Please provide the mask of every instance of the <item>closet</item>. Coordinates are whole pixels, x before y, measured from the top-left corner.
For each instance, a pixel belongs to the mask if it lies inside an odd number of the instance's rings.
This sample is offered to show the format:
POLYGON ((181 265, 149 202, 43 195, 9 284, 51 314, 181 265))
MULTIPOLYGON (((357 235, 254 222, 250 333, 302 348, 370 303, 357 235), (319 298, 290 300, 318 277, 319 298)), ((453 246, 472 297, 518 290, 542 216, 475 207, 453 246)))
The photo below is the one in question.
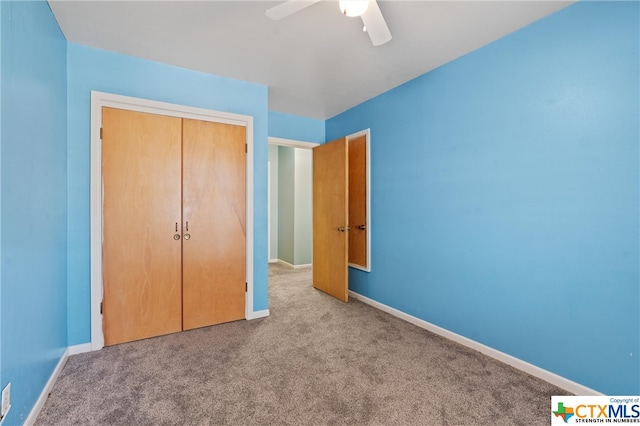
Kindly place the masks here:
POLYGON ((106 346, 245 318, 246 274, 246 128, 241 126, 104 107, 102 111, 103 248, 103 330, 106 346))

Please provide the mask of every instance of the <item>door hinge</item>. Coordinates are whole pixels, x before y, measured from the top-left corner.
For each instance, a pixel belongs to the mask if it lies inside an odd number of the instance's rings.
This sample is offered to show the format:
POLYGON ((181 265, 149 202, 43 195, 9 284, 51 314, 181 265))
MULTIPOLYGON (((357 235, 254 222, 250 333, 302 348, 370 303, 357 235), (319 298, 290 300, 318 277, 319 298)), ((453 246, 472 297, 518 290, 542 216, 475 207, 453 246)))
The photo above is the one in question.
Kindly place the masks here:
POLYGON ((248 153, 248 144, 245 144, 245 153, 248 153))
POLYGON ((104 313, 103 312, 103 304, 101 301, 100 306, 100 314, 104 313))
POLYGON ((245 292, 248 292, 248 284, 246 281, 245 286, 245 292))
POLYGON ((103 135, 103 129, 101 126, 100 131, 100 138, 102 141, 103 135))

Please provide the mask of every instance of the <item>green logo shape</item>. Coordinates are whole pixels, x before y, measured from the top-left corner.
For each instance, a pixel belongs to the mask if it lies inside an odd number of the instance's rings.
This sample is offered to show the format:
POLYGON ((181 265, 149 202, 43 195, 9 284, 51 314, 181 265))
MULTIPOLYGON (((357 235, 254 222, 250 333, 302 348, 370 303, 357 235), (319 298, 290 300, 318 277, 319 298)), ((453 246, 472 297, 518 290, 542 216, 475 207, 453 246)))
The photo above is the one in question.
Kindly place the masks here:
POLYGON ((568 423, 568 421, 573 415, 574 417, 574 409, 571 407, 566 407, 565 408, 564 403, 560 402, 559 401, 557 411, 552 411, 553 414, 558 417, 561 417, 565 423, 568 423))

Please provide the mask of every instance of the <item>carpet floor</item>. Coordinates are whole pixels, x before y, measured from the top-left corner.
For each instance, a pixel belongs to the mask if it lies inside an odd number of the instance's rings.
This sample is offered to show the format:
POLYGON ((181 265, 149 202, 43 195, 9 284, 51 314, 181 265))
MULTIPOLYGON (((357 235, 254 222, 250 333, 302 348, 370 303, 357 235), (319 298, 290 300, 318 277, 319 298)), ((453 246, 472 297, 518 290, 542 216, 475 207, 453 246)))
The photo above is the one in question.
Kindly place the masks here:
POLYGON ((417 327, 355 300, 343 303, 311 287, 311 269, 292 270, 276 264, 269 267, 269 317, 250 321, 239 321, 105 348, 99 351, 70 356, 37 420, 36 425, 461 425, 548 425, 550 421, 550 395, 569 395, 566 391, 477 352, 417 327))

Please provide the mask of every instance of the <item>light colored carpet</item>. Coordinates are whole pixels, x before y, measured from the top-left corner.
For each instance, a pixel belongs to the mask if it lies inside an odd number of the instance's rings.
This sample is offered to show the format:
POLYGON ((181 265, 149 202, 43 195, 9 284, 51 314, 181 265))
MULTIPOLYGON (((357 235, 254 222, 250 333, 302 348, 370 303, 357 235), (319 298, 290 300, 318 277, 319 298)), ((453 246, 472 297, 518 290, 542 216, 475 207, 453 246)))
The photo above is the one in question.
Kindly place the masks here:
POLYGON ((277 264, 269 268, 271 317, 250 321, 240 321, 106 348, 100 351, 70 357, 37 421, 38 425, 339 425, 548 425, 550 421, 550 396, 568 393, 534 377, 356 301, 340 302, 312 288, 310 269, 293 271, 277 264))

